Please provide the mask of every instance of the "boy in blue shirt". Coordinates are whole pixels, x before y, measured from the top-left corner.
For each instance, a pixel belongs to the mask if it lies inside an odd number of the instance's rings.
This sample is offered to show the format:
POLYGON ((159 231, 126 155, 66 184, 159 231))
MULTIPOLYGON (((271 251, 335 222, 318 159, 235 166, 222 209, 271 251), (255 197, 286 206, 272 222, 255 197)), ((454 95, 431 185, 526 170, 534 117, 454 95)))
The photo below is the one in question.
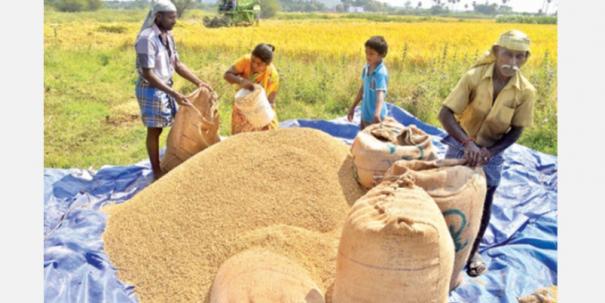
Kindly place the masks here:
POLYGON ((350 109, 347 117, 349 121, 353 121, 354 111, 355 107, 361 102, 361 114, 360 129, 362 130, 369 125, 375 123, 379 123, 385 118, 387 111, 384 101, 387 93, 388 75, 387 69, 383 62, 388 50, 388 44, 382 36, 373 36, 365 42, 366 63, 362 71, 362 84, 355 98, 355 101, 350 109))

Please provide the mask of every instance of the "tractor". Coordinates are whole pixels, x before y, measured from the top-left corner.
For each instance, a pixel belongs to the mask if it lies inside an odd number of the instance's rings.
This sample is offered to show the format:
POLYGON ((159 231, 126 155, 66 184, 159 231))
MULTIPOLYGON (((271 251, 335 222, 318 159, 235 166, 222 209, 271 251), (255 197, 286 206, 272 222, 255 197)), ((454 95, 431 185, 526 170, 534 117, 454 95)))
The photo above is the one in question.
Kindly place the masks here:
POLYGON ((258 25, 259 22, 261 9, 259 0, 220 0, 218 10, 219 15, 212 18, 206 16, 203 20, 204 26, 210 28, 236 26, 250 26, 254 24, 258 25))

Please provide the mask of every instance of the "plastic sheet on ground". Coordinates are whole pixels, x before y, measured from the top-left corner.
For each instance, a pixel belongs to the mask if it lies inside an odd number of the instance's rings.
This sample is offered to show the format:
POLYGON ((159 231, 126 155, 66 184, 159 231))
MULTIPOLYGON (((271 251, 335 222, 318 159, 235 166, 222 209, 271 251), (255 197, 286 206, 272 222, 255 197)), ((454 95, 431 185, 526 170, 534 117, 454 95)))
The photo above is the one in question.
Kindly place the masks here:
MULTIPOLYGON (((119 281, 114 268, 103 250, 102 235, 105 229, 106 217, 99 209, 105 204, 125 202, 151 182, 152 176, 147 160, 128 166, 105 166, 96 171, 81 169, 45 169, 44 184, 44 254, 45 302, 137 302, 134 287, 119 281)), ((488 272, 478 278, 465 277, 465 281, 451 293, 449 302, 517 302, 516 297, 530 293, 539 288, 557 284, 557 158, 519 145, 514 145, 504 153, 505 160, 501 184, 496 192, 490 224, 480 246, 480 251, 488 266, 488 272)), ((308 127, 321 130, 350 144, 358 131, 358 112, 353 124, 341 118, 330 121, 305 119, 283 121, 280 127, 308 127)), ((445 135, 442 130, 424 123, 401 108, 388 104, 390 115, 405 125, 414 124, 435 137, 433 142, 442 158, 446 147, 438 141, 445 135)))

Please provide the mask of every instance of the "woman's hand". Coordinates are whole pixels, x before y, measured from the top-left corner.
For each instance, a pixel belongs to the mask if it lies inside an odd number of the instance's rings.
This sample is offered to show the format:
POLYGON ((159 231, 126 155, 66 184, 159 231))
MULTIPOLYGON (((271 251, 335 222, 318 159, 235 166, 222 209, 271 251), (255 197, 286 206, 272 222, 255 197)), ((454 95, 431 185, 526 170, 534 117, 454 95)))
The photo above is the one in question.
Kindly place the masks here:
POLYGON ((254 83, 251 81, 242 77, 241 79, 242 79, 239 83, 240 87, 253 91, 254 89, 254 83))

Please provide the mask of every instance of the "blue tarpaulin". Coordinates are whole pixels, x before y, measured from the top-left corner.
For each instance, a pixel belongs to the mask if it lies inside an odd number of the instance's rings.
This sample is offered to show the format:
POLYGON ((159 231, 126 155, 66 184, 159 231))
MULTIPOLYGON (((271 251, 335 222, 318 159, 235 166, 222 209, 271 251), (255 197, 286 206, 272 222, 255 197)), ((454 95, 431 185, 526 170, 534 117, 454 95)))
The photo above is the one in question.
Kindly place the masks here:
MULTIPOLYGON (((152 176, 148 160, 127 166, 105 166, 97 171, 81 169, 45 169, 44 184, 44 256, 45 302, 137 302, 134 287, 119 281, 114 268, 103 250, 102 235, 105 229, 106 217, 99 209, 106 204, 125 202, 151 182, 152 176)), ((517 302, 517 297, 557 283, 557 158, 514 144, 504 154, 505 159, 501 184, 496 192, 490 224, 481 243, 480 251, 488 266, 488 272, 477 278, 465 277, 465 281, 451 293, 449 302, 517 302)), ((281 123, 281 127, 307 127, 321 130, 350 144, 358 131, 358 126, 341 118, 330 121, 322 120, 289 120, 281 123)), ((440 141, 445 134, 441 129, 424 123, 401 108, 388 104, 390 115, 405 125, 414 124, 433 136, 433 142, 441 158, 445 152, 445 147, 440 141)))

